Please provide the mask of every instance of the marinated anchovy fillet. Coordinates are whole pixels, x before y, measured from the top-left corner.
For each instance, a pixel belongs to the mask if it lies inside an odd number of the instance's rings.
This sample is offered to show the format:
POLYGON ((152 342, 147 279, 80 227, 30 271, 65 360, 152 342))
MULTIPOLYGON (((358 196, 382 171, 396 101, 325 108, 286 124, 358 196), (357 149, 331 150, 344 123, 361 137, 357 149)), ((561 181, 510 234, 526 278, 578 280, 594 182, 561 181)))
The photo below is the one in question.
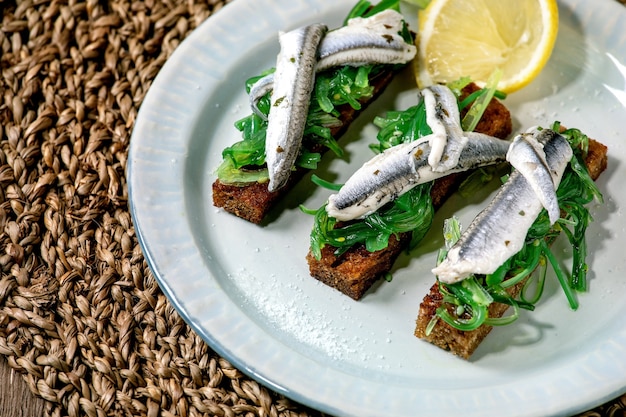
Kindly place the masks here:
POLYGON ((269 191, 275 191, 284 185, 288 179, 299 152, 307 117, 311 94, 314 86, 318 46, 327 29, 325 25, 315 24, 288 32, 279 34, 281 49, 277 59, 276 71, 270 111, 269 111, 266 141, 266 159, 269 175, 269 191))
MULTIPOLYGON (((416 53, 416 47, 406 42, 400 33, 403 29, 403 15, 393 10, 386 10, 370 17, 350 19, 347 25, 328 32, 321 41, 318 50, 318 59, 315 71, 320 72, 333 67, 348 65, 353 66, 359 66, 369 64, 403 64, 413 59, 416 53)), ((260 99, 273 89, 276 76, 273 72, 258 80, 250 89, 249 98, 251 107, 254 113, 266 120, 265 114, 259 110, 257 104, 260 99)))
MULTIPOLYGON (((509 258, 521 250, 529 229, 543 208, 542 202, 537 196, 535 189, 522 173, 516 170, 510 176, 489 205, 476 217, 458 241, 449 251, 445 259, 432 271, 442 283, 452 283, 460 281, 473 274, 491 274, 509 258)), ((558 186, 564 171, 573 155, 571 147, 564 137, 549 129, 535 131, 524 137, 524 141, 533 140, 544 145, 545 161, 552 175, 548 178, 538 176, 535 181, 543 181, 538 187, 544 189, 549 185, 555 190, 558 186)), ((542 159, 538 155, 534 160, 538 161, 542 159)))
POLYGON ((327 33, 320 46, 318 67, 320 71, 339 65, 350 65, 357 66, 367 64, 399 64, 409 62, 416 55, 416 46, 406 43, 400 33, 403 29, 403 16, 398 12, 391 10, 386 10, 367 18, 354 18, 349 20, 347 25, 327 33))
POLYGON ((330 196, 326 209, 329 215, 339 220, 345 221, 366 216, 376 211, 385 204, 418 185, 452 174, 504 161, 509 147, 510 142, 479 133, 468 132, 467 136, 471 138, 461 154, 455 167, 444 172, 435 172, 428 163, 431 147, 432 134, 418 140, 394 146, 377 155, 365 164, 351 176, 338 193, 330 196))

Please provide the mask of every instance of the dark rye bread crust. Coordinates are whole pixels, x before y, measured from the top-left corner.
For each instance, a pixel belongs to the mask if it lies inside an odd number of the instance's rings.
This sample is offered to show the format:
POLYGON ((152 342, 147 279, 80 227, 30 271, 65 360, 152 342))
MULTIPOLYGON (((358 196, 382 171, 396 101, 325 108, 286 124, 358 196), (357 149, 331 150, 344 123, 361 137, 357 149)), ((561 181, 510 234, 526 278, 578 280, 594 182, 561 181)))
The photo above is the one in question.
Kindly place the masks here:
MULTIPOLYGON (((439 290, 439 286, 436 281, 421 303, 416 323, 415 336, 424 340, 465 359, 469 359, 479 345, 491 330, 493 326, 483 325, 472 331, 460 331, 439 320, 430 333, 426 336, 426 328, 442 303, 442 296, 439 290)), ((590 139, 588 152, 585 163, 591 176, 595 181, 607 166, 607 147, 599 142, 590 139)), ((502 317, 509 306, 501 303, 492 303, 488 310, 490 317, 502 317)), ((517 297, 525 283, 521 282, 507 290, 512 297, 517 297)))
MULTIPOLYGON (((311 276, 351 297, 356 300, 360 300, 367 290, 382 276, 389 271, 402 250, 406 249, 411 239, 411 232, 390 237, 388 247, 382 250, 374 252, 367 251, 364 245, 357 245, 340 256, 334 255, 335 248, 328 245, 323 248, 321 257, 318 261, 310 250, 306 257, 308 263, 311 276)), ((494 98, 489 105, 475 130, 479 132, 505 139, 511 132, 512 128, 510 113, 502 103, 494 98)), ((435 181, 431 191, 432 201, 435 209, 439 208, 451 194, 455 192, 461 182, 467 177, 470 173, 459 173, 450 175, 435 181)), ((472 84, 465 88, 464 94, 469 94, 479 88, 472 84)))
MULTIPOLYGON (((243 184, 226 184, 217 179, 212 186, 214 206, 223 208, 224 210, 253 223, 260 224, 271 209, 288 191, 292 189, 295 185, 309 170, 301 168, 297 168, 292 172, 286 185, 274 192, 268 192, 268 182, 243 184)), ((354 119, 371 103, 380 95, 401 69, 390 67, 377 74, 370 82, 374 90, 372 96, 361 101, 361 110, 355 110, 348 103, 339 107, 341 125, 331 129, 331 133, 334 138, 338 138, 343 135, 354 119)), ((324 153, 329 149, 319 145, 310 150, 314 152, 324 153)))

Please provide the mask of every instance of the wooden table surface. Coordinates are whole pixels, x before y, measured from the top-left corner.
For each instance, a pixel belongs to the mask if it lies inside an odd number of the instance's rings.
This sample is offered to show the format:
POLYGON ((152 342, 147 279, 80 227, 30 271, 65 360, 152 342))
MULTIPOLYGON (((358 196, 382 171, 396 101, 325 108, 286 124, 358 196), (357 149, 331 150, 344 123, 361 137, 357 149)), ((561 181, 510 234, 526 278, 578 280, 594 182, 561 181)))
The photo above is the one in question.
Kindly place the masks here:
POLYGON ((34 395, 31 391, 21 375, 11 369, 6 359, 0 355, 0 417, 40 417, 44 415, 45 401, 41 398, 34 395))

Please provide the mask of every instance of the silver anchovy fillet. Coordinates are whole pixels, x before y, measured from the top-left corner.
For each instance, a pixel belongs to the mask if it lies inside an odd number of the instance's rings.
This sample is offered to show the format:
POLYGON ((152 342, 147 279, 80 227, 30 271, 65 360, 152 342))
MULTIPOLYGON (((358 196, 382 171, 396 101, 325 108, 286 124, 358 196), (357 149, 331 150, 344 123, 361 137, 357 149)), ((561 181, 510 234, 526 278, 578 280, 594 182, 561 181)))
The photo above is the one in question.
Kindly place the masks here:
POLYGON ((548 166, 542 142, 534 139, 535 130, 515 136, 507 155, 507 161, 518 171, 524 176, 542 204, 547 211, 552 225, 560 218, 560 211, 553 179, 556 175, 548 166))
POLYGON ((299 152, 308 113, 310 98, 314 84, 317 53, 318 46, 327 29, 325 25, 315 24, 284 33, 280 33, 279 38, 281 48, 277 60, 274 87, 271 100, 266 137, 266 159, 269 175, 268 191, 272 192, 277 190, 287 182, 299 152))
POLYGON ((329 215, 339 220, 345 221, 364 217, 374 212, 384 205, 418 185, 450 174, 504 161, 510 142, 479 133, 468 132, 469 140, 467 145, 463 150, 456 166, 446 172, 434 172, 428 162, 431 151, 431 134, 418 140, 394 146, 375 156, 352 175, 338 193, 330 196, 326 209, 329 215))
POLYGON ((346 26, 328 32, 320 46, 319 53, 318 70, 321 71, 335 66, 344 65, 357 66, 367 64, 397 64, 409 62, 416 55, 416 47, 406 42, 399 33, 403 30, 403 15, 393 10, 386 10, 364 19, 359 17, 349 20, 346 26))
MULTIPOLYGON (((433 273, 444 283, 452 283, 460 281, 473 274, 491 274, 509 258, 522 248, 528 231, 543 207, 532 186, 521 172, 514 170, 507 181, 500 189, 491 203, 475 218, 456 244, 451 248, 443 262, 433 269, 433 273)), ((554 190, 558 187, 564 171, 572 156, 572 150, 566 139, 552 130, 547 129, 535 132, 531 136, 544 145, 545 160, 549 169, 554 175, 552 179, 554 190)))
MULTIPOLYGON (((354 18, 349 20, 346 26, 330 31, 324 36, 318 49, 318 59, 316 71, 320 72, 333 67, 346 65, 357 66, 368 64, 399 64, 409 62, 416 55, 416 47, 404 41, 400 33, 403 28, 403 15, 393 10, 387 10, 366 18, 354 18)), ((265 119, 265 115, 258 109, 257 104, 260 98, 272 90, 275 78, 275 74, 270 74, 258 80, 251 88, 249 95, 250 105, 254 113, 265 119)))
POLYGON ((466 145, 468 140, 460 125, 460 114, 456 97, 448 87, 441 85, 433 85, 422 90, 421 94, 423 98, 425 106, 427 123, 433 132, 431 143, 431 153, 429 157, 429 163, 434 170, 440 172, 444 172, 450 169, 456 165, 460 156, 461 152, 466 145))

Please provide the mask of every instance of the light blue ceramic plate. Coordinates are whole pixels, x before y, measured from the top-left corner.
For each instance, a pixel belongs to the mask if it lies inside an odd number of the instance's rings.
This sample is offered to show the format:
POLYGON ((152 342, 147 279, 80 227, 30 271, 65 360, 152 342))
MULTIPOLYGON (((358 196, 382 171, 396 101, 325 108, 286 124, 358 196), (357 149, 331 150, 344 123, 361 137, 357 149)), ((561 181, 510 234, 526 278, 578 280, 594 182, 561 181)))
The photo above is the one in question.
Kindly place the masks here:
MULTIPOLYGON (((441 239, 442 220, 455 212, 465 224, 486 204, 484 199, 465 201, 456 196, 440 211, 424 244, 410 256, 403 255, 396 264, 393 281, 380 283, 358 303, 310 278, 305 260, 312 219, 298 210, 298 203, 316 209, 329 195, 304 179, 261 228, 212 207, 211 186, 222 149, 240 138, 232 122, 250 113, 243 87, 246 78, 274 65, 278 31, 317 21, 336 27, 354 2, 343 0, 236 0, 210 18, 180 45, 156 78, 143 103, 132 136, 128 172, 132 214, 144 253, 164 292, 189 324, 218 352, 243 371, 273 389, 309 406, 336 415, 362 416, 467 415, 569 415, 608 400, 626 390, 626 286, 624 252, 626 245, 625 220, 622 209, 626 204, 624 126, 626 118, 626 9, 611 0, 596 1, 566 0, 560 2, 561 25, 556 47, 547 67, 531 85, 506 99, 517 132, 537 124, 546 126, 555 120, 581 129, 610 146, 609 168, 598 181, 607 203, 592 209, 595 220, 588 230, 590 273, 590 292, 580 297, 580 311, 570 311, 564 297, 552 283, 535 313, 526 313, 514 325, 494 330, 469 362, 461 360, 412 336, 419 303, 435 278, 430 274, 441 239)), ((320 174, 339 183, 345 180, 352 170, 371 155, 367 145, 376 139, 371 119, 389 109, 403 109, 415 103, 415 87, 409 71, 398 78, 374 106, 368 109, 354 124, 344 140, 348 157, 344 160, 325 158, 320 174)), ((570 255, 557 245, 565 263, 570 255)))

